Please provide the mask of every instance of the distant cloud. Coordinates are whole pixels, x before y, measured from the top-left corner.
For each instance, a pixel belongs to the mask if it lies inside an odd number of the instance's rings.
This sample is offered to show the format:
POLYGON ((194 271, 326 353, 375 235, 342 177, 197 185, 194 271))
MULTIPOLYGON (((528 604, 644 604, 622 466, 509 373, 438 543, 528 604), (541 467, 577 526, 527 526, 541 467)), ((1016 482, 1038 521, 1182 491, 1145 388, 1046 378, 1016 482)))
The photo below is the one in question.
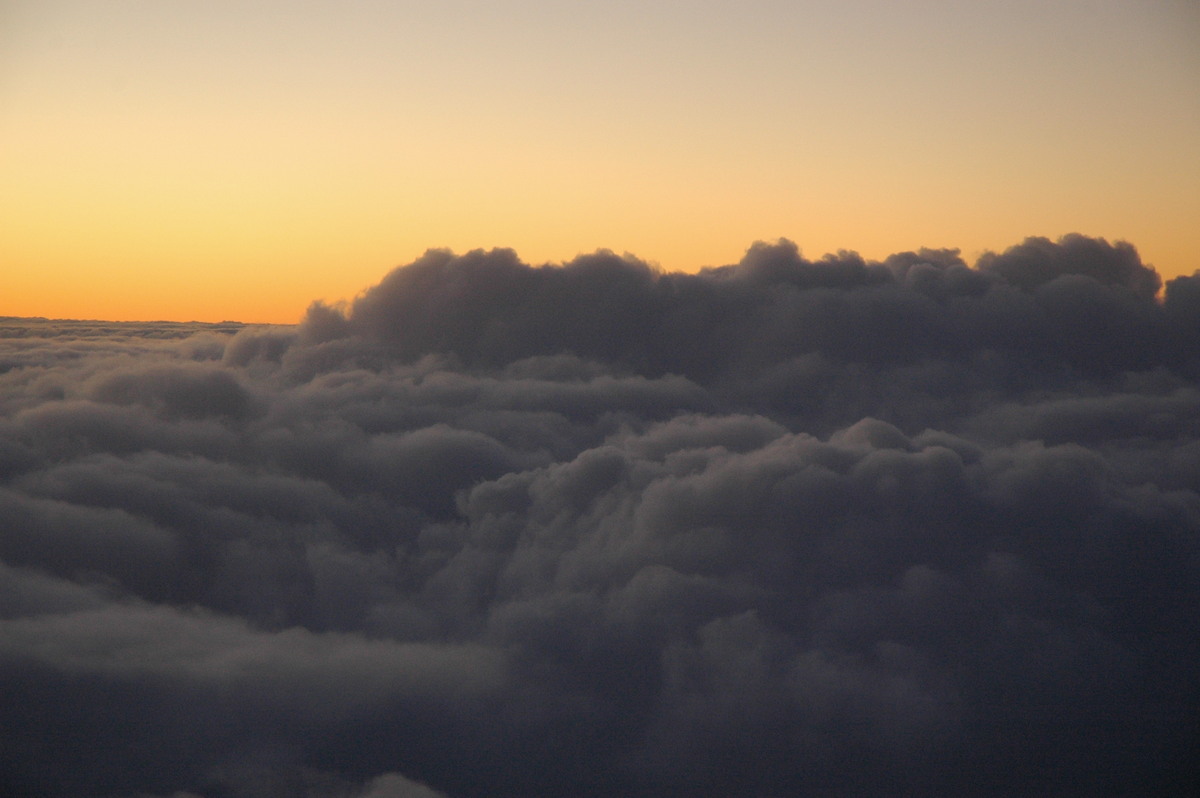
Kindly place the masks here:
POLYGON ((426 253, 340 309, 316 303, 298 328, 0 320, 0 793, 16 795, 380 797, 947 794, 1187 794, 1200 780, 1194 759, 1200 692, 1200 273, 1162 284, 1130 245, 1074 236, 1032 240, 968 266, 954 250, 921 250, 870 263, 849 252, 810 262, 789 241, 754 245, 740 263, 688 276, 601 251, 560 266, 528 266, 510 252, 426 253))

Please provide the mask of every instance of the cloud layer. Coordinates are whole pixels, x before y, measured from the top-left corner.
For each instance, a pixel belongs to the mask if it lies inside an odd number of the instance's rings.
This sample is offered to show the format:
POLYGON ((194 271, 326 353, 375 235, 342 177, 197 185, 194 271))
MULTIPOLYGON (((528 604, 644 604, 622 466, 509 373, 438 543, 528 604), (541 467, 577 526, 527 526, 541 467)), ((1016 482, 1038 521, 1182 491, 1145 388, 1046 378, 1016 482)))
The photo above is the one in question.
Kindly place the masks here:
POLYGON ((530 267, 510 252, 426 253, 340 309, 315 303, 299 328, 0 320, 0 793, 37 796, 592 796, 908 794, 1186 794, 1196 786, 1200 664, 1200 273, 1162 284, 1131 246, 1071 235, 1057 242, 1037 238, 968 266, 951 250, 899 253, 878 264, 847 253, 809 262, 788 242, 754 245, 739 264, 690 275, 661 273, 635 259, 599 252, 560 266, 530 267))

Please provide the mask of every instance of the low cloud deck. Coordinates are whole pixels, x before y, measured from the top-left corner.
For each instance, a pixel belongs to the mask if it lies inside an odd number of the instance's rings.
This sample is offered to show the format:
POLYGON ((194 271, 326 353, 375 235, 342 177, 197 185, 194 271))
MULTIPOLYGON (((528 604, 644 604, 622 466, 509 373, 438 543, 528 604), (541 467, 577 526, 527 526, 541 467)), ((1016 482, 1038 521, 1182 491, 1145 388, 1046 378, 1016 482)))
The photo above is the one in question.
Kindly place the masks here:
POLYGON ((345 310, 315 305, 299 328, 0 319, 0 792, 9 795, 609 796, 991 794, 1185 794, 1196 785, 1200 686, 1200 275, 1161 283, 1130 246, 1073 236, 1057 242, 1035 239, 969 267, 952 251, 921 251, 870 264, 850 255, 809 263, 788 243, 754 246, 741 264, 696 275, 661 274, 634 260, 598 252, 560 268, 529 267, 505 251, 429 255, 392 273, 345 310))

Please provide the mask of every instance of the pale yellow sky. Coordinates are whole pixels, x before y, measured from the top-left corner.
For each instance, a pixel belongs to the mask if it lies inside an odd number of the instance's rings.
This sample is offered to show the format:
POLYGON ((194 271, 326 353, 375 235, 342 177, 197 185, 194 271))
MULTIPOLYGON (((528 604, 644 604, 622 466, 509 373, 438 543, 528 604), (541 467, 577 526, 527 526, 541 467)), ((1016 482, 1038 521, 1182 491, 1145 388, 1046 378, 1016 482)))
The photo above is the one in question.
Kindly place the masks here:
POLYGON ((922 246, 961 248, 966 258, 1034 236, 1079 233, 1128 240, 1167 277, 1200 269, 1200 9, 1186 0, 946 2, 743 0, 736 2, 213 2, 40 0, 0 3, 0 315, 134 319, 296 321, 312 299, 345 300, 430 247, 512 247, 528 262, 562 261, 598 248, 626 251, 675 271, 735 262, 755 239, 791 238, 811 257, 846 248, 872 258, 922 246))

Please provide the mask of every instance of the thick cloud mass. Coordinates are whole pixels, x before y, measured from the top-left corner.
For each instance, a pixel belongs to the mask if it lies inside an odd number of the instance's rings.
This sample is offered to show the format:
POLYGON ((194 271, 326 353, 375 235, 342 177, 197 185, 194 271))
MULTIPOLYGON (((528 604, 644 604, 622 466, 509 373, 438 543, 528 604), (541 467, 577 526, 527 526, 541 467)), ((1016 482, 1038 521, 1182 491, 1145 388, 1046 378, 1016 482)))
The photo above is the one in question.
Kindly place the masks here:
POLYGON ((661 273, 631 258, 598 252, 562 266, 529 267, 509 252, 431 253, 387 276, 345 309, 315 304, 299 328, 0 320, 0 795, 121 797, 395 796, 1192 795, 1200 776, 1200 273, 1162 284, 1131 247, 1072 235, 1057 242, 1036 238, 968 267, 953 250, 900 253, 876 264, 847 253, 807 262, 789 242, 754 245, 741 263, 692 275, 661 273))

